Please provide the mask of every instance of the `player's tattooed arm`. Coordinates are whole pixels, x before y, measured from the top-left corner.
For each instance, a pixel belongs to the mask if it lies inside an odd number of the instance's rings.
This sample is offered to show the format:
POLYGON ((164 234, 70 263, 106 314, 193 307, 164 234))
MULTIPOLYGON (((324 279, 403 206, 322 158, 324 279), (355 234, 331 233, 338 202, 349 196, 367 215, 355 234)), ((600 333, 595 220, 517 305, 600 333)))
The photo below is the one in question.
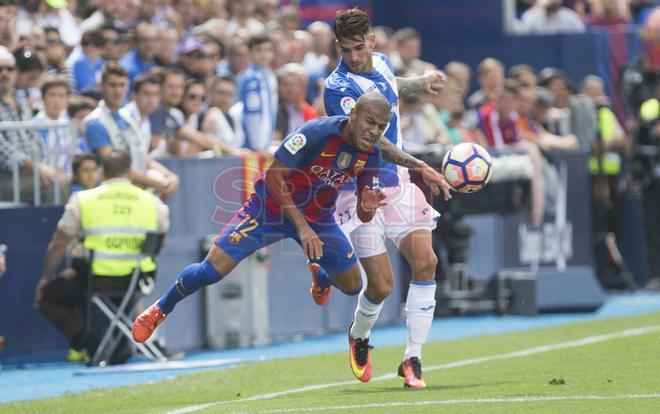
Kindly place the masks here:
POLYGON ((414 93, 422 92, 434 95, 438 93, 442 88, 444 84, 445 76, 442 71, 430 71, 421 76, 407 77, 396 77, 397 82, 399 97, 404 97, 414 93))
POLYGON ((384 160, 408 168, 413 169, 421 166, 423 162, 414 157, 409 154, 402 151, 388 139, 382 135, 378 143, 384 160))
POLYGON ((418 171, 421 175, 425 183, 430 186, 432 191, 436 196, 443 192, 445 200, 451 199, 450 187, 443 175, 424 162, 402 151, 390 141, 386 137, 382 136, 379 141, 379 146, 383 159, 394 164, 418 171))

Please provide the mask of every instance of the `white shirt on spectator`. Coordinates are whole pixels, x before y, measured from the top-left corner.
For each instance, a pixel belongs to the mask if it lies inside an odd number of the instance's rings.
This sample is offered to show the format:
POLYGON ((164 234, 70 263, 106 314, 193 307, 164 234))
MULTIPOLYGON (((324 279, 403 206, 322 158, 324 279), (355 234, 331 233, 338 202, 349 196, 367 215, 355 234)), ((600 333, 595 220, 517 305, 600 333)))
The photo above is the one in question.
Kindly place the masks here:
POLYGON ((151 140, 151 126, 150 121, 148 116, 142 117, 138 108, 135 101, 131 101, 126 105, 119 110, 120 115, 125 118, 129 118, 133 120, 139 127, 142 132, 143 132, 142 137, 144 140, 143 145, 144 151, 148 153, 150 148, 151 140))
POLYGON ((580 33, 586 31, 585 26, 577 13, 569 8, 563 7, 559 8, 553 15, 548 16, 544 9, 538 7, 534 7, 526 11, 522 16, 522 20, 526 30, 529 33, 545 34, 566 33, 580 33))

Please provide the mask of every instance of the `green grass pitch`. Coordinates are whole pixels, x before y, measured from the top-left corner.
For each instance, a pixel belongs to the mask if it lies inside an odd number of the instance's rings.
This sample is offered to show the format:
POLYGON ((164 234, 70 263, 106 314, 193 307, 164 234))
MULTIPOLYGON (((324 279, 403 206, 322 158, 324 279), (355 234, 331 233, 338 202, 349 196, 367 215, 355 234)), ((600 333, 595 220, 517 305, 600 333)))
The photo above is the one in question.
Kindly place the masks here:
POLYGON ((430 343, 425 346, 423 357, 424 375, 428 388, 416 391, 403 389, 401 379, 393 376, 401 357, 404 347, 377 347, 373 352, 374 379, 365 385, 354 380, 348 367, 347 352, 245 364, 228 369, 216 370, 178 377, 172 380, 136 386, 98 390, 55 398, 0 405, 0 413, 158 413, 177 412, 226 413, 337 412, 382 413, 618 413, 660 413, 660 313, 580 323, 526 332, 430 343), (632 330, 641 327, 652 327, 647 330, 632 330))

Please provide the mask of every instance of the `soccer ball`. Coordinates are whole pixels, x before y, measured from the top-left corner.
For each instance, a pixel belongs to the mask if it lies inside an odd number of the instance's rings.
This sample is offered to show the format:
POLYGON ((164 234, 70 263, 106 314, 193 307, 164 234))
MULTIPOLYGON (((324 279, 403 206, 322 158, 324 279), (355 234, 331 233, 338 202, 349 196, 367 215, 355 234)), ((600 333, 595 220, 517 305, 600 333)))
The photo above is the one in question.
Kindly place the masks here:
POLYGON ((482 146, 472 143, 462 143, 455 146, 448 151, 443 160, 442 166, 442 170, 447 181, 456 191, 463 193, 473 193, 479 191, 487 184, 491 177, 492 173, 492 161, 489 154, 482 146))

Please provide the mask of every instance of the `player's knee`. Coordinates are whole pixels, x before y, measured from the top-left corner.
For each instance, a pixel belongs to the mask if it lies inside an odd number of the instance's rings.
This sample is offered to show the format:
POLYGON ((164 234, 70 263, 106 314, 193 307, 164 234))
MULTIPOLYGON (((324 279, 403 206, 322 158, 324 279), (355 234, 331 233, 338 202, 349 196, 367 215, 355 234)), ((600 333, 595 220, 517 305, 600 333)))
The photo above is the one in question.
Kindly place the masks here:
POLYGON ((342 281, 335 281, 335 283, 342 292, 347 295, 358 295, 362 288, 362 283, 361 279, 358 273, 358 277, 345 277, 340 280, 342 281))
POLYGON ((379 303, 383 301, 392 293, 393 289, 393 285, 391 280, 389 281, 381 281, 377 284, 372 284, 367 286, 367 290, 366 294, 368 299, 374 303, 379 303))
POLYGON ((415 259, 414 267, 413 272, 413 278, 417 280, 433 280, 435 276, 436 267, 438 262, 437 256, 431 251, 426 254, 419 254, 415 259))

